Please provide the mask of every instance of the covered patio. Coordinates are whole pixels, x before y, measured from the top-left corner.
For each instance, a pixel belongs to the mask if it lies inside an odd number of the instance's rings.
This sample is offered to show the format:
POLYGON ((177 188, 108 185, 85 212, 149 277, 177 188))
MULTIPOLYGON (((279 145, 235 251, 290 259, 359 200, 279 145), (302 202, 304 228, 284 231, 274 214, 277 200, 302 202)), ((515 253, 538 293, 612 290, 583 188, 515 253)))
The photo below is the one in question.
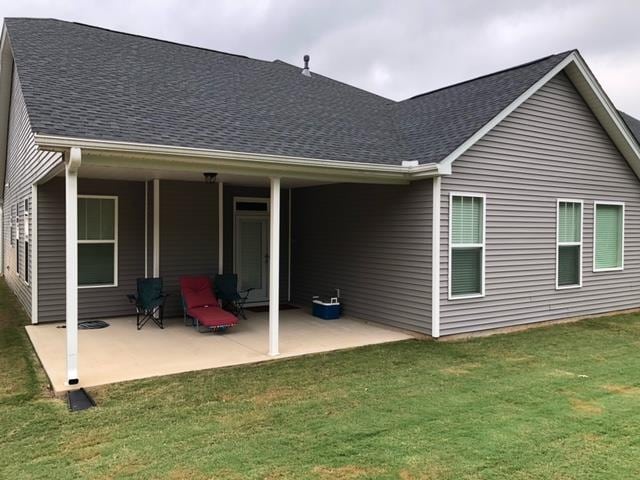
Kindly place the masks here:
MULTIPOLYGON (((68 385, 66 358, 63 353, 66 347, 66 335, 61 323, 27 326, 27 332, 55 392, 60 392, 81 387, 89 387, 118 382, 191 371, 268 361, 274 359, 265 350, 265 340, 268 335, 268 312, 248 312, 247 320, 243 321, 231 332, 222 334, 198 333, 194 328, 185 326, 180 318, 168 319, 164 330, 148 326, 137 332, 134 317, 122 317, 106 320, 110 327, 96 330, 79 330, 79 369, 83 372, 78 385, 68 385)), ((280 311, 279 358, 283 358, 409 339, 410 335, 401 331, 347 317, 334 321, 326 321, 313 317, 301 309, 280 311)))
POLYGON ((235 158, 232 154, 156 148, 150 154, 131 147, 91 141, 78 147, 62 138, 37 138, 42 145, 63 151, 66 161, 54 176, 33 187, 35 210, 32 326, 26 329, 56 391, 209 368, 242 364, 412 338, 405 331, 429 332, 430 274, 423 260, 430 252, 429 204, 432 178, 411 186, 405 177, 390 174, 386 166, 374 167, 367 175, 349 165, 339 164, 327 169, 280 162, 279 158, 235 158), (248 304, 265 308, 264 312, 252 312, 229 332, 221 335, 203 334, 183 325, 179 278, 191 275, 215 275, 237 273, 240 289, 253 288, 248 304), (165 308, 166 328, 162 330, 150 325, 137 332, 127 295, 135 292, 137 278, 161 277, 168 297, 165 308), (301 309, 279 311, 282 302, 308 308, 314 296, 345 298, 347 316, 333 322, 318 320, 301 309), (79 321, 104 318, 111 326, 102 330, 79 330, 79 321))

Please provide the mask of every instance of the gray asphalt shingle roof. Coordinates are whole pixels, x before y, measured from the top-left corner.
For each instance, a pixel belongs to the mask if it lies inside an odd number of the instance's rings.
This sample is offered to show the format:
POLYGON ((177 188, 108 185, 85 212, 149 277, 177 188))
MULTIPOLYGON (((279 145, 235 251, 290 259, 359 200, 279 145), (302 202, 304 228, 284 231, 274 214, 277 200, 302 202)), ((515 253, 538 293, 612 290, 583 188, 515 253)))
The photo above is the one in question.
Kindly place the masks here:
POLYGON ((300 74, 301 68, 280 61, 265 61, 52 19, 9 18, 5 20, 21 86, 34 132, 51 135, 294 156, 309 158, 398 165, 404 160, 417 160, 421 163, 440 161, 526 90, 570 53, 554 55, 517 67, 398 102, 393 101, 312 72, 310 79, 300 74))
POLYGON ((640 143, 640 120, 637 119, 626 113, 620 110, 619 113, 628 127, 631 132, 634 136, 636 140, 640 143))

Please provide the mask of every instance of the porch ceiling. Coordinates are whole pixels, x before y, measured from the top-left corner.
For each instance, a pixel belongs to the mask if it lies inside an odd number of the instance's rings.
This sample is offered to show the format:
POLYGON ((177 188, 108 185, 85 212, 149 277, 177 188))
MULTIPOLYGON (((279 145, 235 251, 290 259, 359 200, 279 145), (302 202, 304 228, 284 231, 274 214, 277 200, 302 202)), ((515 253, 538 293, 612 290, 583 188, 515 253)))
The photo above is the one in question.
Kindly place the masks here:
MULTIPOLYGON (((268 327, 267 313, 248 312, 248 318, 226 334, 197 333, 192 327, 185 327, 181 318, 167 320, 163 331, 150 324, 137 332, 134 316, 106 320, 111 326, 102 330, 79 330, 79 373, 80 383, 72 388, 87 387, 183 372, 267 361, 274 358, 267 355, 268 327)), ((320 320, 301 310, 285 310, 280 312, 280 358, 403 340, 412 338, 409 334, 350 318, 328 321, 320 320)), ((27 332, 56 392, 68 390, 66 379, 65 330, 58 328, 59 324, 27 325, 27 332)))

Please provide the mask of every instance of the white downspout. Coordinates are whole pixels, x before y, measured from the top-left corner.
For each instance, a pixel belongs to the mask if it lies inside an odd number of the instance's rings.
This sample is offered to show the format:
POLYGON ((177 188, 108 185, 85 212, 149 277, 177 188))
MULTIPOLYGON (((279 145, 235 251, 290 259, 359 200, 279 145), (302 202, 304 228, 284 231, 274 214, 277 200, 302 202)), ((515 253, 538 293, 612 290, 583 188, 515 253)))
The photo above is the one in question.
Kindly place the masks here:
POLYGON ((67 381, 68 385, 78 384, 78 274, 78 238, 77 223, 78 219, 77 210, 77 174, 82 158, 81 149, 73 146, 70 150, 69 159, 65 168, 66 247, 66 329, 67 351, 67 381))
POLYGON ((432 217, 432 295, 432 316, 431 320, 432 326, 432 338, 439 338, 440 334, 440 230, 441 222, 440 218, 441 204, 441 177, 437 176, 433 178, 432 217))
POLYGON ((280 178, 272 177, 270 180, 271 199, 270 204, 270 243, 269 272, 269 348, 268 355, 275 356, 279 354, 279 285, 280 241, 280 178))

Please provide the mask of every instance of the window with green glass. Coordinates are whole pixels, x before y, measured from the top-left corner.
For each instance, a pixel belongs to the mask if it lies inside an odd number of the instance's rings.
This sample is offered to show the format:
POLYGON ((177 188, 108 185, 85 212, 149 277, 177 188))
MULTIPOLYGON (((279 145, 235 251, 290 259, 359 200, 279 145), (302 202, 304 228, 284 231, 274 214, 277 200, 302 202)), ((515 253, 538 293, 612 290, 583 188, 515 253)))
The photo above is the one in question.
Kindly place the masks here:
POLYGON ((624 208, 623 204, 609 204, 596 202, 594 205, 595 212, 594 229, 594 271, 623 269, 623 247, 624 225, 624 208))
POLYGON ((582 202, 570 201, 559 201, 557 209, 557 286, 562 287, 581 286, 582 229, 582 202))
POLYGON ((484 291, 484 274, 483 270, 484 254, 484 197, 480 196, 452 195, 450 200, 451 212, 450 241, 451 245, 450 272, 450 297, 460 297, 482 295, 484 291))
POLYGON ((117 252, 117 197, 88 196, 78 196, 78 286, 109 286, 117 284, 116 272, 117 252))

